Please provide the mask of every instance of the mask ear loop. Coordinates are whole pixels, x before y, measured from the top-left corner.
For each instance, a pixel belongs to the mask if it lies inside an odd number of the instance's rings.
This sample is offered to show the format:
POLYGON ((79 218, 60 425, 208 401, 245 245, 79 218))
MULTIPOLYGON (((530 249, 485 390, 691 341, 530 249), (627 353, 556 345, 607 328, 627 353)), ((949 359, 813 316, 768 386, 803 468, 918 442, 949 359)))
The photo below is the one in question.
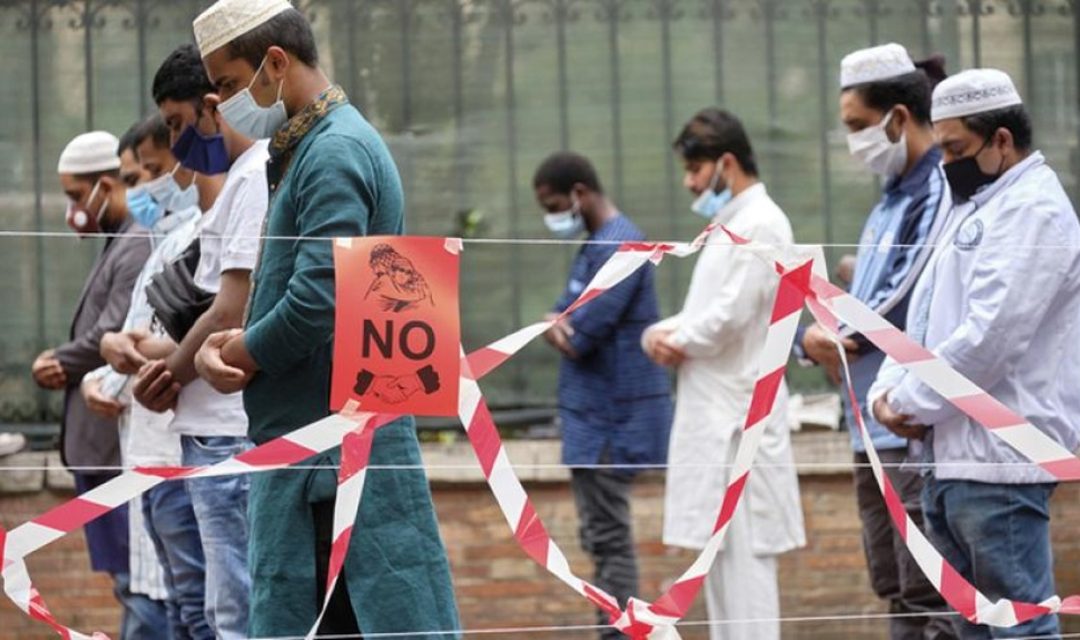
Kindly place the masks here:
MULTIPOLYGON (((196 180, 198 175, 198 173, 193 170, 191 170, 192 176, 191 180, 188 185, 185 189, 188 189, 195 185, 196 180)), ((178 162, 177 169, 181 166, 178 162)))
MULTIPOLYGON (((895 113, 895 106, 889 110, 889 111, 878 126, 885 135, 886 138, 890 143, 895 144, 889 135, 888 128, 892 120, 895 113)), ((902 137, 903 133, 902 130, 897 138, 902 137)))
MULTIPOLYGON (((263 70, 268 59, 268 52, 260 64, 247 88, 249 92, 259 75, 263 70)), ((277 96, 275 103, 281 101, 283 92, 284 76, 279 82, 277 96)))
MULTIPOLYGON (((995 179, 1002 175, 1005 159, 1003 152, 1001 155, 1001 160, 997 169, 995 173, 995 179)), ((990 136, 984 144, 984 148, 992 143, 993 137, 996 133, 996 132, 990 136)))
POLYGON ((261 61, 259 66, 256 70, 247 88, 250 92, 251 87, 253 87, 256 80, 264 68, 268 57, 268 52, 261 61))
MULTIPOLYGON (((108 199, 106 198, 96 214, 94 220, 96 225, 100 228, 100 222, 102 218, 107 210, 109 203, 108 199)), ((101 179, 99 178, 91 192, 87 200, 87 205, 88 207, 99 190, 101 183, 101 179)))
POLYGON ((716 158, 714 171, 708 186, 708 191, 715 194, 716 190, 722 171, 722 160, 723 156, 716 158))
MULTIPOLYGON (((994 134, 992 134, 984 140, 978 151, 969 158, 976 162, 976 166, 978 169, 977 157, 991 144, 994 134)), ((1001 176, 1004 162, 1004 154, 1002 158, 996 173, 994 175, 995 179, 1001 176)), ((981 167, 978 171, 982 172, 981 167)))

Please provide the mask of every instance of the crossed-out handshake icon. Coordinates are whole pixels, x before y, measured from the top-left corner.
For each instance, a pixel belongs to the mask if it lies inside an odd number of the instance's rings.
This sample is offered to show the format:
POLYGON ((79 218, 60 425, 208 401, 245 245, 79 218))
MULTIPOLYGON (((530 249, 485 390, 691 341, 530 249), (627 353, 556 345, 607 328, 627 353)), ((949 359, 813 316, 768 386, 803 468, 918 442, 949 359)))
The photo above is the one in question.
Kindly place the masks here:
POLYGON ((400 404, 420 391, 429 395, 438 391, 441 385, 439 375, 430 364, 413 373, 397 376, 376 374, 365 369, 361 370, 357 375, 357 380, 354 390, 357 395, 364 396, 372 396, 384 402, 391 404, 400 404))

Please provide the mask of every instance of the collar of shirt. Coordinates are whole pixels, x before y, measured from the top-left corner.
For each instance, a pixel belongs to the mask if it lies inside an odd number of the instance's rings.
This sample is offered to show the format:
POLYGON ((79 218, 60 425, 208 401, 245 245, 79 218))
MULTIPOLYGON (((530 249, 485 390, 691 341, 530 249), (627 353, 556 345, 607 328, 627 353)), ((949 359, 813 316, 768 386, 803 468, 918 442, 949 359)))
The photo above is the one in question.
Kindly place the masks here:
POLYGON ((114 240, 120 236, 126 235, 130 228, 136 224, 133 218, 129 215, 123 219, 115 230, 108 231, 104 247, 105 250, 112 246, 114 240))
POLYGON ((605 252, 611 248, 607 241, 623 239, 624 235, 623 230, 623 223, 626 219, 619 211, 617 214, 603 223, 600 228, 589 234, 586 238, 586 242, 580 250, 584 253, 595 253, 600 254, 605 252), (595 242, 603 243, 601 244, 590 244, 595 242))
POLYGON ((766 186, 761 182, 757 182, 734 197, 718 212, 713 221, 715 223, 724 224, 728 224, 742 211, 758 200, 767 195, 766 186))
POLYGON ((161 236, 166 235, 185 222, 201 214, 201 210, 197 207, 191 207, 178 212, 173 212, 164 216, 152 227, 152 231, 155 236, 161 236))
POLYGON ((276 159, 287 158, 300 142, 328 113, 341 106, 348 103, 348 99, 343 89, 337 85, 331 85, 317 96, 315 100, 290 118, 272 137, 269 147, 271 156, 276 159))
POLYGON ((620 225, 620 220, 622 216, 621 212, 616 212, 616 214, 605 222, 597 229, 588 236, 587 240, 591 241, 596 240, 603 240, 613 235, 613 232, 617 230, 620 225))
POLYGON ((884 190, 888 196, 898 191, 910 195, 915 195, 925 188, 929 175, 942 160, 942 151, 935 144, 919 159, 907 174, 891 178, 886 184, 884 190))
POLYGON ((994 182, 972 196, 971 200, 977 207, 981 207, 1001 192, 1017 182, 1023 174, 1045 164, 1045 157, 1038 151, 1033 151, 1029 156, 1006 171, 994 182))

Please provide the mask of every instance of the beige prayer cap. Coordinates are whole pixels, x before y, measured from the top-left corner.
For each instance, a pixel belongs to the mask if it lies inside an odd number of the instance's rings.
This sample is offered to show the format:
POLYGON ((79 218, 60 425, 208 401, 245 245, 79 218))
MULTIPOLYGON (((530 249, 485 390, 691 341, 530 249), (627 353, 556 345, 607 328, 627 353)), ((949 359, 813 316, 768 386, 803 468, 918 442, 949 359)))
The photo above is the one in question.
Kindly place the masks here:
POLYGON ((884 45, 858 50, 847 55, 841 60, 841 75, 840 82, 842 89, 865 83, 882 81, 917 71, 904 46, 894 43, 884 45))
POLYGON ((93 131, 76 136, 63 150, 59 159, 57 169, 58 174, 82 175, 117 170, 121 166, 118 152, 119 142, 115 135, 105 131, 93 131))
POLYGON ((279 14, 294 7, 288 0, 219 0, 196 18, 193 24, 194 34, 201 56, 205 57, 243 35, 262 25, 279 14))
POLYGON ((1022 100, 1011 79, 1005 72, 994 69, 974 69, 961 72, 944 80, 936 86, 932 96, 931 118, 933 122, 977 114, 1022 104, 1022 100))

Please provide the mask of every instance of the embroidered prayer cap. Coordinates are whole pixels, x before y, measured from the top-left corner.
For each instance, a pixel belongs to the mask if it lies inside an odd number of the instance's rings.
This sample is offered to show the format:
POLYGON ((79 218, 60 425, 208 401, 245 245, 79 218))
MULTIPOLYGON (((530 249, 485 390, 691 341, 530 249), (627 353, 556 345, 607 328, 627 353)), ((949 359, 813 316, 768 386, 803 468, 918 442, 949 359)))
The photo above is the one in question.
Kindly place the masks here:
POLYGON ((78 135, 69 142, 60 155, 57 168, 59 174, 81 175, 116 170, 121 166, 118 152, 119 144, 117 137, 107 131, 94 131, 78 135))
POLYGON ((194 34, 201 56, 205 57, 243 35, 262 25, 279 14, 294 7, 288 0, 219 0, 197 17, 193 24, 194 34))
POLYGON ((942 81, 934 90, 932 99, 931 118, 933 122, 977 114, 1022 104, 1021 98, 1009 76, 1005 72, 995 69, 974 69, 961 72, 942 81))
POLYGON ((904 46, 894 43, 884 45, 858 50, 849 54, 842 59, 841 66, 840 82, 842 89, 865 83, 886 80, 917 71, 904 46))

